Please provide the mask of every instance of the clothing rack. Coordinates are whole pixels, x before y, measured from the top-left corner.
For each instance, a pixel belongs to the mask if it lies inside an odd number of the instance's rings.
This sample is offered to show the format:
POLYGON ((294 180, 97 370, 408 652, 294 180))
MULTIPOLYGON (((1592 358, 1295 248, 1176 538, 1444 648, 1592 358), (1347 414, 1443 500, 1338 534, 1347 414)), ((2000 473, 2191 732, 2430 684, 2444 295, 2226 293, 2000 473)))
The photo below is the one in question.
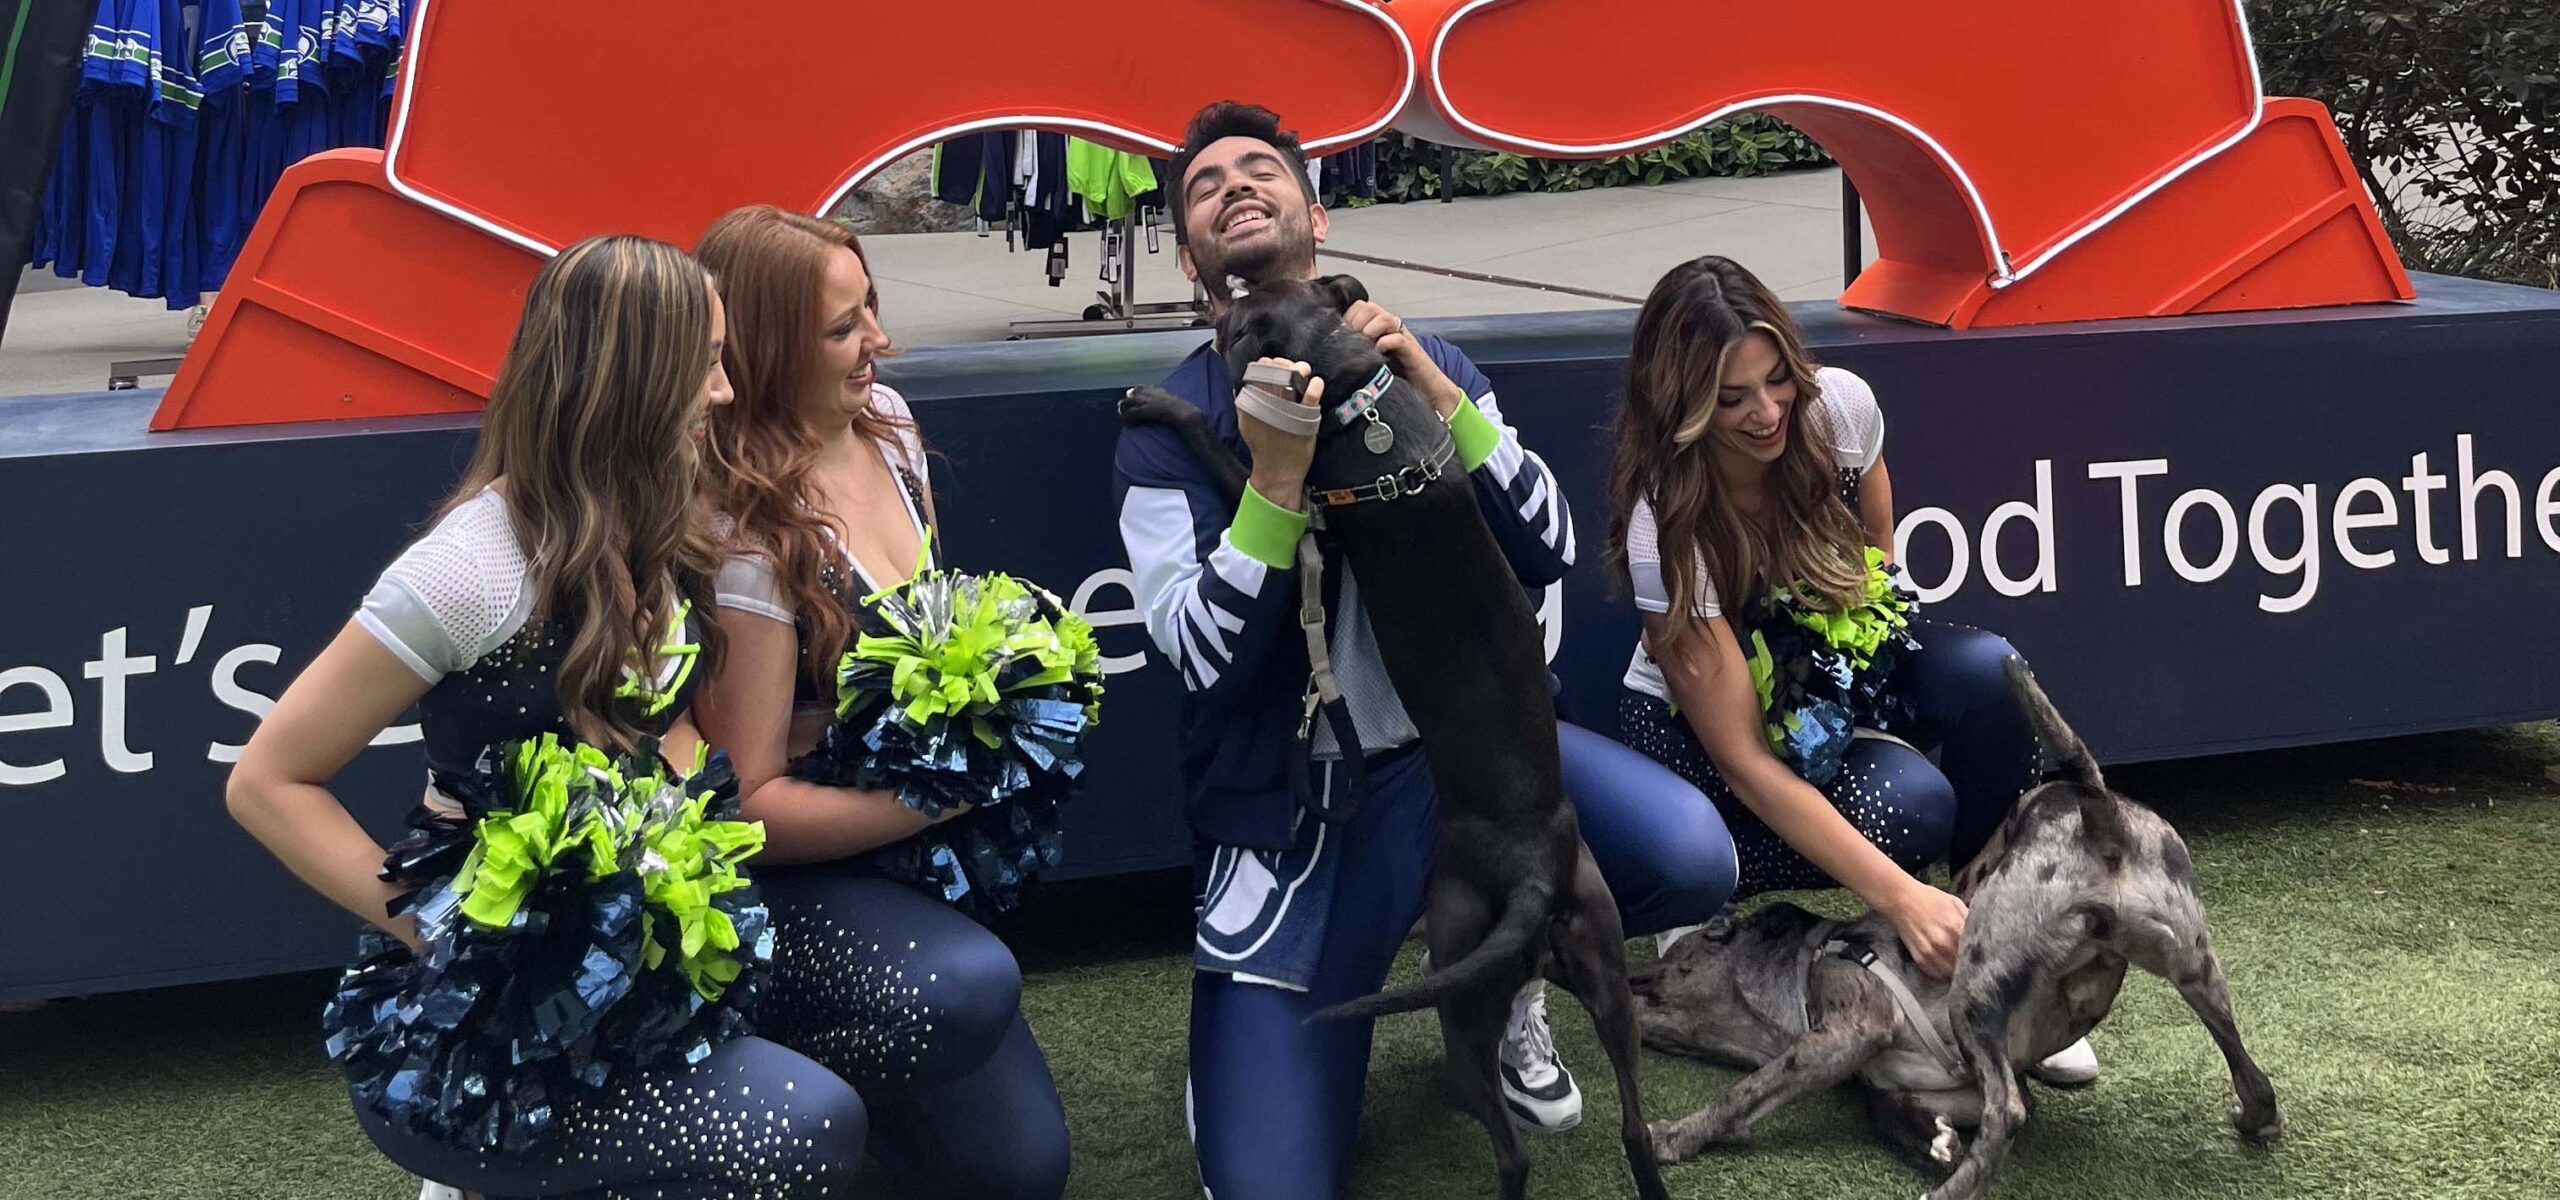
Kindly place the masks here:
MULTIPOLYGON (((78 84, 47 168, 26 252, 28 264, 64 278, 166 303, 172 311, 194 310, 190 341, 206 315, 205 297, 221 287, 282 172, 305 156, 340 147, 382 145, 412 0, 312 0, 291 6, 276 0, 89 0, 91 34, 78 59, 78 84)), ((175 374, 179 357, 114 360, 107 367, 108 390, 134 389, 145 378, 175 374)))
MULTIPOLYGON (((1097 292, 1097 303, 1087 306, 1080 317, 1011 321, 1008 341, 1203 328, 1209 323, 1206 291, 1195 281, 1190 301, 1140 303, 1136 298, 1137 243, 1142 230, 1134 213, 1106 223, 1103 232, 1105 266, 1103 275, 1110 288, 1097 292)), ((1150 224, 1144 231, 1151 239, 1155 232, 1150 224)))

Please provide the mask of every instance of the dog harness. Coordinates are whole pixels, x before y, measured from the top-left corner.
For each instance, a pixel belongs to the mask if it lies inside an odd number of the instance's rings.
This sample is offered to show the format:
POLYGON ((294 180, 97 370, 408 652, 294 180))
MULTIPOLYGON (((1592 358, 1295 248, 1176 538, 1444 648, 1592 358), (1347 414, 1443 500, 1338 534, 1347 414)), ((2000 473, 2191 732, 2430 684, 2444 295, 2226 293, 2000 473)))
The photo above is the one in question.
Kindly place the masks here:
POLYGON ((1807 1030, 1815 1026, 1809 997, 1811 992, 1809 973, 1814 961, 1824 957, 1837 957, 1862 967, 1883 983, 1893 998, 1905 1022, 1913 1029, 1929 1052, 1956 1079, 1969 1079, 1972 1075, 1961 1057, 1939 1037, 1927 1010, 1895 971, 1882 963, 1872 947, 1837 938, 1823 943, 1807 960, 1808 979, 1804 999, 1807 1030))
MULTIPOLYGON (((1290 767, 1289 786, 1299 806, 1329 826, 1344 824, 1358 815, 1369 793, 1365 760, 1354 723, 1331 664, 1322 599, 1323 563, 1319 539, 1326 510, 1371 501, 1388 501, 1419 493, 1440 479, 1457 453, 1455 438, 1444 430, 1435 447, 1421 459, 1358 487, 1307 490, 1309 525, 1296 550, 1302 589, 1299 622, 1306 644, 1310 673, 1290 767), (1308 765, 1313 755, 1315 721, 1322 716, 1343 751, 1341 761, 1349 776, 1340 804, 1327 802, 1312 785, 1308 765)), ((1304 373, 1256 362, 1246 368, 1236 403, 1249 414, 1279 429, 1302 437, 1319 433, 1324 414, 1294 399, 1304 391, 1304 373)), ((1370 422, 1362 441, 1372 454, 1384 454, 1395 446, 1394 434, 1376 410, 1376 403, 1397 380, 1384 364, 1368 383, 1332 409, 1332 418, 1346 427, 1359 420, 1370 422)))
MULTIPOLYGON (((1322 510, 1371 501, 1389 501, 1419 492, 1440 479, 1457 452, 1455 438, 1443 428, 1435 446, 1423 458, 1361 486, 1336 489, 1309 489, 1311 528, 1321 527, 1322 510)), ((1373 454, 1383 455, 1393 449, 1396 437, 1377 410, 1377 402, 1397 381, 1390 368, 1382 365, 1369 382, 1331 410, 1336 423, 1347 427, 1364 419, 1368 424, 1362 435, 1363 445, 1373 454)))

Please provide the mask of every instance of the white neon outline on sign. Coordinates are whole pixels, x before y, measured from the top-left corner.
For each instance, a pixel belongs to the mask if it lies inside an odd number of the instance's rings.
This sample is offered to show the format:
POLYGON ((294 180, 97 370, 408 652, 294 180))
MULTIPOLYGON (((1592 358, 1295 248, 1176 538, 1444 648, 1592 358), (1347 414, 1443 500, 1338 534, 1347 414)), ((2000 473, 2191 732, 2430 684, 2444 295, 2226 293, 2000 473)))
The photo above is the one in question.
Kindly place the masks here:
MULTIPOLYGON (((409 21, 410 39, 384 159, 385 176, 396 195, 547 258, 562 249, 422 190, 403 179, 399 168, 417 79, 422 72, 431 26, 428 17, 434 0, 416 0, 409 21)), ((1105 122, 1075 118, 1014 115, 986 118, 939 127, 896 146, 863 164, 829 197, 820 211, 830 211, 871 174, 906 154, 946 138, 992 129, 1029 127, 1099 133, 1153 147, 1170 156, 1178 147, 1163 140, 1105 122)), ((1375 19, 1391 33, 1400 49, 1405 72, 1395 91, 1400 98, 1381 119, 1359 130, 1305 144, 1310 154, 1367 140, 1391 126, 1410 101, 1419 72, 1413 45, 1399 24, 1371 0, 1325 0, 1375 19)))
POLYGON ((2229 13, 2240 35, 2242 58, 2247 68, 2251 107, 2248 117, 2233 135, 2166 171, 2109 210, 2064 234, 2054 245, 2023 266, 2013 266, 1979 190, 1961 164, 1932 137, 1899 115, 1858 102, 1812 94, 1761 97, 1722 107, 1670 130, 1624 141, 1580 145, 1542 141, 1505 134, 1474 121, 1458 109, 1442 82, 1441 61, 1446 41, 1459 24, 1479 10, 1509 0, 1472 0, 1455 11, 1434 35, 1428 80, 1439 109, 1463 130, 1489 142, 1526 147, 1566 155, 1615 154, 1655 145, 1732 115, 1784 102, 1836 108, 1875 118, 1909 134, 1953 172, 1965 192, 1994 257, 1990 285, 2001 290, 2025 279, 2063 252, 2113 222, 2179 178, 2245 140, 2262 124, 2265 102, 2262 74, 2255 58, 2254 37, 2239 0, 2232 0, 2229 13))

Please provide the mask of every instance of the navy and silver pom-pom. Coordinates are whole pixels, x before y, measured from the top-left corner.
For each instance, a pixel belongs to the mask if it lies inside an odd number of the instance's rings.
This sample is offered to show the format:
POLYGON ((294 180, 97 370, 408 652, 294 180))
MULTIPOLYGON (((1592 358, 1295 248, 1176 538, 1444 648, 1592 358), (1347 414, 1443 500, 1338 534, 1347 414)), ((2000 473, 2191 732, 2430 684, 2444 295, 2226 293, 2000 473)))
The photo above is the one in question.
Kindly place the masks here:
POLYGON ((410 886, 391 914, 415 916, 423 953, 371 928, 322 1016, 327 1048, 359 1100, 384 1119, 461 1147, 523 1151, 556 1133, 562 1104, 604 1085, 616 1071, 700 1059, 721 1043, 745 1033, 773 949, 767 909, 738 865, 762 844, 761 828, 736 821, 736 782, 723 757, 683 781, 547 737, 492 748, 466 776, 440 775, 439 788, 465 805, 463 818, 423 815, 387 856, 383 878, 410 886))
POLYGON ((1060 860, 1060 808, 1082 768, 1082 742, 1095 723, 1104 687, 1091 626, 1043 590, 1005 575, 928 571, 908 583, 869 597, 856 616, 857 639, 839 663, 837 719, 814 750, 791 764, 794 777, 832 786, 893 790, 903 804, 929 817, 969 810, 872 856, 874 864, 982 917, 1014 908, 1029 881, 1060 860))

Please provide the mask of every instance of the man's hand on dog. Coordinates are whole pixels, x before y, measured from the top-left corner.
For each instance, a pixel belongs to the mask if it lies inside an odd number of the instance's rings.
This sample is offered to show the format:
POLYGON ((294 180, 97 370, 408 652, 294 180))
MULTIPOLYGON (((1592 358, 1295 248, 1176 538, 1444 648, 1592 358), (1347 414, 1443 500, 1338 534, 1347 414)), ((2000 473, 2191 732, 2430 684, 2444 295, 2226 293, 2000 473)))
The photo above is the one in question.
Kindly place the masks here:
MULTIPOLYGON (((1315 435, 1300 435, 1275 428, 1240 408, 1237 413, 1239 431, 1251 454, 1250 485, 1268 501, 1292 512, 1303 510, 1305 479, 1316 443, 1315 435)), ((1245 384, 1277 401, 1320 405, 1325 381, 1313 375, 1308 363, 1269 356, 1254 363, 1288 370, 1307 380, 1303 395, 1295 398, 1260 384, 1245 384)))
POLYGON ((1356 301, 1344 314, 1345 325, 1371 339, 1399 378, 1419 390, 1445 422, 1467 396, 1436 364, 1404 326, 1402 320, 1369 300, 1356 301))
POLYGON ((1878 906, 1878 911, 1890 921, 1914 964, 1935 978, 1950 978, 1968 914, 1964 901, 1942 889, 1914 880, 1888 904, 1878 906))

